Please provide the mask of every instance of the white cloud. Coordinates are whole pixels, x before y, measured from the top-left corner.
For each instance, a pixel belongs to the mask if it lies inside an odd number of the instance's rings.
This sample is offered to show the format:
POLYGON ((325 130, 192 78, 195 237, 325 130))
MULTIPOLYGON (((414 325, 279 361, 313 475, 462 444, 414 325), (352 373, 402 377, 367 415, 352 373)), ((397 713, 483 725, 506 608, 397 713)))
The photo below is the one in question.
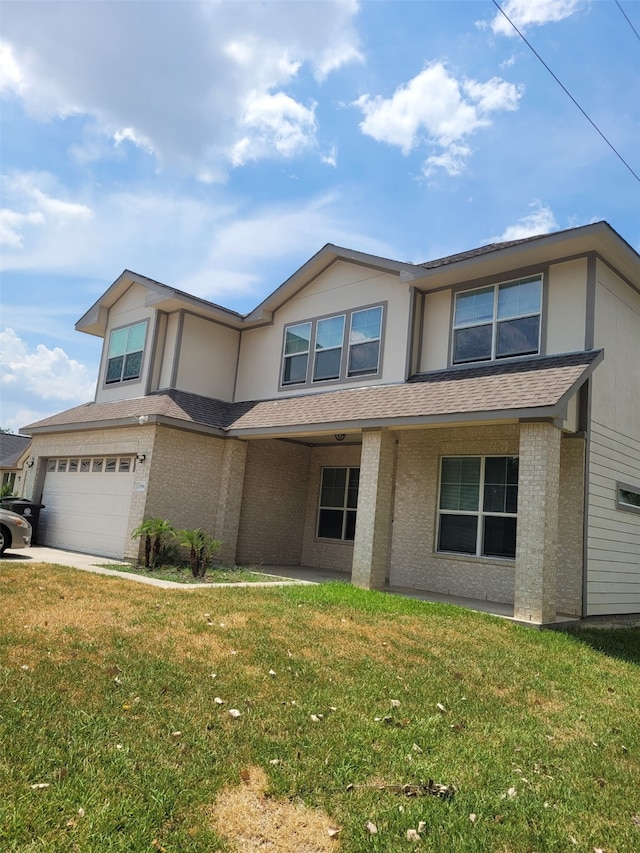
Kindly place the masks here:
POLYGON ((522 89, 497 77, 483 83, 470 79, 457 80, 440 61, 431 64, 405 85, 398 87, 392 97, 387 99, 377 96, 363 95, 354 103, 363 111, 365 118, 359 125, 363 133, 379 141, 398 146, 406 154, 422 144, 425 136, 427 141, 445 150, 441 154, 430 157, 424 166, 427 173, 441 167, 451 174, 460 174, 471 151, 464 143, 464 139, 478 129, 490 124, 490 114, 499 111, 512 111, 517 109, 522 89))
MULTIPOLYGON (((25 246, 25 240, 33 239, 38 231, 46 230, 50 233, 63 231, 69 229, 77 236, 77 224, 93 219, 93 211, 86 205, 58 198, 42 190, 37 183, 54 184, 52 177, 41 173, 16 173, 3 179, 3 195, 8 202, 22 209, 3 208, 0 212, 0 245, 16 250, 22 250, 25 246)), ((4 267, 11 255, 3 255, 4 267)))
POLYGON ((231 160, 234 166, 242 165, 249 160, 256 160, 268 155, 270 149, 285 157, 290 157, 312 144, 315 139, 316 123, 314 114, 315 104, 310 110, 281 92, 274 95, 264 93, 252 92, 247 99, 241 123, 247 134, 232 147, 231 160))
MULTIPOLYGON (((557 22, 573 15, 580 6, 584 4, 583 0, 508 0, 503 5, 504 11, 511 21, 522 31, 534 25, 541 25, 552 22, 557 22)), ((504 15, 499 10, 489 25, 495 34, 510 36, 517 36, 516 32, 504 15)))
POLYGON ((12 328, 6 328, 0 335, 0 359, 3 368, 0 380, 3 396, 21 399, 34 396, 41 400, 59 401, 70 404, 78 404, 94 398, 95 382, 89 375, 86 367, 68 356, 64 350, 58 347, 50 349, 40 343, 33 352, 12 328))
MULTIPOLYGON (((353 0, 323 0, 311 3, 213 2, 114 3, 98 1, 89 3, 6 3, 3 9, 3 35, 5 43, 0 59, 6 89, 19 95, 31 116, 44 120, 62 116, 83 116, 117 145, 126 140, 155 153, 159 161, 219 180, 231 159, 239 164, 260 157, 289 157, 313 143, 317 129, 313 112, 293 90, 303 69, 310 69, 317 82, 346 63, 361 60, 355 23, 359 5, 353 0)), ((79 159, 100 156, 101 146, 92 143, 86 153, 76 146, 74 153, 79 159)))
POLYGON ((501 235, 492 239, 492 242, 500 242, 523 239, 532 236, 549 233, 557 229, 558 224, 552 210, 547 206, 543 205, 541 201, 536 199, 530 203, 531 212, 523 216, 514 224, 506 228, 501 235))

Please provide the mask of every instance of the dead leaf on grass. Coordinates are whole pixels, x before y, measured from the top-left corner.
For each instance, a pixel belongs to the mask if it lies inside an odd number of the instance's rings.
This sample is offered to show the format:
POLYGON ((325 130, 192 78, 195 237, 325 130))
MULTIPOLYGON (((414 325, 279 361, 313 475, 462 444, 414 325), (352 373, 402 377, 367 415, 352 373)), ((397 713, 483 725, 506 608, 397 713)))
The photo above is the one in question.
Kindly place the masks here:
POLYGON ((418 842, 421 840, 421 836, 419 834, 415 829, 412 828, 407 830, 406 835, 407 840, 413 842, 418 842))
POLYGON ((367 821, 366 826, 366 828, 370 834, 377 834, 378 832, 377 826, 371 821, 367 821))

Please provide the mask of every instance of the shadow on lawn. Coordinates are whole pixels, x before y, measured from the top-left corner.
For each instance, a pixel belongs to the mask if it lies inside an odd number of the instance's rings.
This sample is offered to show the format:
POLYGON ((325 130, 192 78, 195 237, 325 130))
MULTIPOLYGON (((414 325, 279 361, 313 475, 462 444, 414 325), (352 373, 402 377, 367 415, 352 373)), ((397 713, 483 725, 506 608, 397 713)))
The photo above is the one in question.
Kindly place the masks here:
POLYGON ((572 636, 577 640, 606 655, 635 664, 640 664, 640 627, 634 628, 618 628, 612 629, 582 628, 571 632, 572 636))

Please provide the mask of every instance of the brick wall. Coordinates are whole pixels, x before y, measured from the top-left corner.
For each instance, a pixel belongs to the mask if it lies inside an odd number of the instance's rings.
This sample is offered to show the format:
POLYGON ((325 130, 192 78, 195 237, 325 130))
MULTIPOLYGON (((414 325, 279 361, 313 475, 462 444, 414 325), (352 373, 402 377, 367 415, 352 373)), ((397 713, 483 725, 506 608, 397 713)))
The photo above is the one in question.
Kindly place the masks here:
POLYGON ((248 442, 243 494, 238 537, 237 560, 240 564, 300 565, 306 507, 310 450, 307 445, 275 440, 258 440, 248 442))
POLYGON ((558 520, 561 432, 549 423, 522 423, 520 429, 520 463, 518 505, 518 538, 517 542, 514 602, 514 616, 524 621, 542 624, 555 621, 558 554, 558 520))
POLYGON ((389 582, 393 586, 421 589, 447 594, 506 603, 514 602, 514 563, 483 558, 466 558, 436 553, 437 495, 440 457, 466 454, 483 455, 519 455, 518 425, 490 425, 405 431, 397 433, 398 443, 396 486, 389 582))
POLYGON ((557 608, 559 613, 578 616, 582 614, 584 545, 584 489, 585 467, 585 442, 583 438, 567 437, 561 441, 560 456, 560 482, 559 505, 560 531, 558 553, 557 582, 557 608))

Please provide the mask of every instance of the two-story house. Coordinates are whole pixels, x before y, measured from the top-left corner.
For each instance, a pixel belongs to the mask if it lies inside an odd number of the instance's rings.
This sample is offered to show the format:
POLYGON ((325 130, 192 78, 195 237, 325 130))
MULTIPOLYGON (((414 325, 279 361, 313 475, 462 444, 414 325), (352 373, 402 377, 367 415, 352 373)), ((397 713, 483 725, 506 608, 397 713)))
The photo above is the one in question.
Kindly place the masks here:
POLYGON ((161 516, 182 527, 201 527, 224 541, 224 559, 242 564, 298 565, 339 570, 363 587, 395 586, 512 604, 515 618, 544 625, 559 616, 640 613, 640 256, 607 224, 603 222, 552 234, 492 245, 422 264, 405 263, 326 245, 246 316, 125 270, 77 324, 77 329, 105 339, 95 400, 24 428, 33 436, 27 493, 44 502, 41 527, 45 544, 115 557, 135 558, 139 546, 130 533, 146 517, 161 516))

